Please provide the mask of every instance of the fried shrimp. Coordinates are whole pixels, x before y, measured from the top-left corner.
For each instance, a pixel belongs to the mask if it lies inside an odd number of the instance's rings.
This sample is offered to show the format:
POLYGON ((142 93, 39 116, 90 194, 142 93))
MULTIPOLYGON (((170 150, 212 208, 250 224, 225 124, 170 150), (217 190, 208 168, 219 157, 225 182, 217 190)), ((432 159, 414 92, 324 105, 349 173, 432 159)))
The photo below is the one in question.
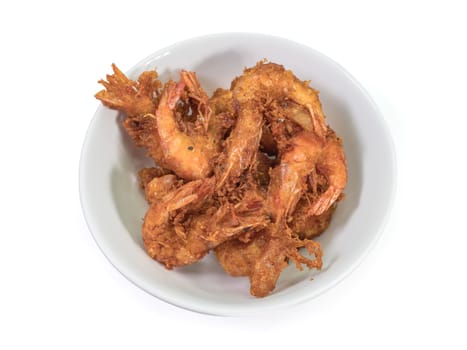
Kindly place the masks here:
MULTIPOLYGON (((203 206, 203 202, 208 200, 214 191, 215 177, 206 179, 191 181, 167 193, 159 200, 153 201, 145 217, 142 231, 144 243, 147 251, 150 256, 163 264, 169 269, 194 263, 203 257, 207 252, 228 239, 250 230, 257 230, 266 227, 265 212, 262 199, 252 195, 245 196, 243 200, 234 207, 230 206, 222 206, 218 209, 212 208, 203 214, 195 216, 190 214, 198 211, 203 206)), ((168 181, 170 187, 174 183, 168 181)), ((166 183, 163 179, 163 189, 166 183)))
MULTIPOLYGON (((235 92, 237 89, 237 96, 241 96, 245 100, 262 100, 268 102, 272 100, 279 100, 289 99, 305 107, 309 114, 311 119, 311 124, 316 135, 325 139, 327 128, 325 117, 318 96, 317 90, 312 89, 307 83, 299 80, 290 70, 286 70, 283 66, 273 63, 266 63, 262 61, 255 66, 244 70, 243 75, 235 79, 232 83, 231 89, 235 92)), ((296 115, 300 115, 299 110, 296 115)), ((304 119, 301 115, 299 118, 304 119)))
POLYGON ((204 201, 212 192, 214 182, 209 180, 197 180, 189 182, 182 186, 164 195, 162 199, 152 203, 145 217, 142 230, 144 244, 148 254, 153 258, 164 264, 168 268, 190 264, 199 260, 207 253, 207 250, 193 254, 189 248, 189 243, 185 234, 180 232, 180 229, 172 222, 171 217, 177 210, 189 211, 190 205, 196 204, 200 201, 204 201))
POLYGON ((277 222, 286 220, 288 214, 292 213, 305 188, 307 175, 311 172, 320 156, 324 145, 322 141, 314 133, 306 132, 302 132, 290 140, 287 150, 281 158, 280 164, 271 171, 271 178, 268 191, 268 197, 273 215, 277 222))
POLYGON ((182 92, 185 87, 183 80, 177 84, 171 81, 166 84, 162 93, 155 115, 147 115, 155 118, 156 128, 159 139, 159 146, 164 156, 164 166, 171 170, 176 174, 181 177, 188 180, 201 179, 206 178, 212 172, 211 160, 215 154, 213 145, 208 138, 202 135, 189 135, 181 131, 177 123, 175 115, 175 108, 182 92))
POLYGON ((261 61, 234 79, 228 89, 218 88, 211 96, 203 89, 196 73, 181 69, 178 81, 170 80, 162 84, 155 71, 143 72, 135 82, 127 77, 113 64, 113 74, 98 82, 106 88, 94 95, 106 106, 126 113, 122 125, 138 147, 143 147, 155 163, 152 167, 140 170, 138 174, 141 188, 149 205, 142 227, 143 244, 148 255, 169 269, 178 268, 197 262, 213 250, 222 268, 230 275, 248 277, 250 284, 250 294, 256 297, 265 297, 273 291, 283 270, 292 263, 301 271, 304 267, 320 270, 323 264, 321 244, 313 239, 324 232, 329 225, 346 186, 348 174, 342 141, 326 122, 317 91, 310 86, 308 81, 301 81, 289 70, 278 64, 261 61))
POLYGON ((267 233, 268 238, 261 255, 256 262, 250 274, 251 294, 260 297, 268 295, 274 288, 281 271, 287 266, 286 259, 288 258, 295 261, 297 268, 301 269, 301 264, 305 264, 310 268, 321 268, 321 251, 318 243, 293 237, 291 229, 287 226, 287 217, 292 214, 306 186, 306 177, 314 166, 322 151, 323 145, 322 140, 313 133, 303 132, 291 140, 287 151, 284 152, 279 165, 271 171, 271 178, 268 190, 268 202, 273 222, 267 233), (298 253, 297 249, 304 246, 311 253, 316 259, 312 260, 304 257, 298 253))

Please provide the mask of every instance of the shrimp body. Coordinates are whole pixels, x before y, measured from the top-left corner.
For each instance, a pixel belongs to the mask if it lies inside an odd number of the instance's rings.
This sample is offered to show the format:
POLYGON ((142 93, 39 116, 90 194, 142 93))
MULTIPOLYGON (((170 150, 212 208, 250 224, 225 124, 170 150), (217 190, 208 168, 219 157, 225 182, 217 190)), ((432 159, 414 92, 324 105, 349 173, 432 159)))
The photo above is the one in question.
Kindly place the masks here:
POLYGON ((164 157, 164 166, 169 169, 182 178, 189 180, 201 179, 209 176, 212 170, 211 160, 215 153, 207 139, 201 135, 188 135, 180 130, 175 117, 175 107, 186 84, 182 81, 177 84, 168 81, 160 98, 158 107, 156 111, 155 118, 159 140, 159 145, 164 157))
MULTIPOLYGON (((304 130, 313 131, 324 140, 327 131, 327 127, 324 115, 317 91, 311 88, 307 83, 300 80, 289 70, 278 64, 259 62, 256 66, 244 70, 243 75, 233 81, 231 89, 235 92, 238 99, 249 100, 276 100, 289 99, 300 105, 304 106, 308 112, 311 119, 311 125, 313 130, 307 129, 304 130)), ((307 125, 302 122, 298 123, 302 125, 307 125)), ((299 119, 304 119, 301 115, 299 119)))
POLYGON ((216 172, 218 179, 218 183, 217 188, 219 189, 225 184, 227 180, 232 183, 236 183, 241 174, 253 163, 262 135, 263 116, 255 100, 249 99, 244 92, 249 81, 242 76, 232 83, 231 93, 226 93, 221 90, 217 92, 217 101, 221 102, 226 99, 232 101, 233 110, 237 117, 234 128, 226 141, 224 152, 218 162, 224 164, 216 172))
POLYGON ((253 267, 249 276, 251 285, 250 290, 251 294, 260 297, 268 295, 274 288, 281 272, 287 265, 286 258, 294 260, 297 268, 302 269, 300 264, 304 264, 311 268, 321 268, 322 262, 320 244, 309 240, 302 240, 292 236, 292 232, 287 223, 287 217, 293 213, 298 202, 306 187, 306 177, 314 167, 321 154, 324 145, 321 139, 313 133, 307 132, 302 132, 291 139, 288 149, 284 151, 279 165, 271 171, 271 179, 268 190, 269 208, 273 221, 266 231, 267 242, 253 267), (315 258, 312 260, 304 257, 296 250, 304 245, 315 258))
POLYGON ((324 145, 322 141, 314 133, 304 132, 299 134, 290 140, 288 148, 289 150, 285 152, 281 158, 281 163, 271 171, 269 188, 268 189, 268 197, 270 201, 271 212, 275 222, 285 222, 287 216, 293 212, 305 188, 306 182, 306 176, 311 172, 320 156, 324 145))
POLYGON ((218 177, 218 181, 217 188, 220 189, 229 178, 231 182, 236 182, 240 176, 252 163, 255 158, 261 137, 262 124, 263 120, 262 115, 257 111, 251 108, 246 108, 239 111, 237 120, 235 126, 226 142, 226 145, 223 157, 225 165, 218 169, 217 173, 218 177))
POLYGON ((175 266, 180 266, 190 264, 197 261, 203 257, 207 251, 202 251, 195 254, 191 252, 187 245, 186 237, 171 221, 171 216, 175 211, 183 209, 186 210, 190 205, 203 201, 212 193, 213 185, 213 181, 201 180, 196 180, 187 183, 176 189, 165 194, 161 200, 153 202, 146 214, 143 225, 142 230, 144 244, 148 255, 162 263, 169 269, 175 266))
POLYGON ((261 255, 265 244, 267 243, 263 232, 260 232, 250 240, 246 242, 236 239, 229 240, 218 246, 215 250, 216 257, 223 268, 230 276, 249 276, 256 262, 261 255))
POLYGON ((288 98, 306 107, 309 111, 314 133, 322 139, 327 129, 323 112, 316 91, 295 77, 291 71, 286 70, 280 65, 260 62, 253 68, 245 69, 243 74, 231 83, 232 98, 235 110, 238 115, 235 127, 227 141, 226 150, 227 158, 218 182, 218 188, 222 187, 228 178, 235 179, 251 165, 262 135, 263 117, 260 106, 264 100, 288 98))
POLYGON ((125 112, 127 116, 123 124, 137 146, 146 148, 149 156, 159 165, 172 171, 179 176, 188 180, 205 178, 213 170, 210 161, 217 151, 218 146, 206 133, 212 112, 208 102, 208 97, 200 85, 195 73, 183 70, 180 73, 180 83, 168 82, 162 92, 160 92, 162 85, 155 70, 144 72, 140 75, 137 81, 129 80, 113 63, 112 68, 114 73, 106 77, 108 81, 102 80, 98 81, 106 88, 95 95, 106 106, 125 112), (194 132, 190 134, 185 133, 180 130, 175 113, 176 106, 182 94, 193 102, 189 107, 193 108, 196 115, 194 132))
POLYGON ((243 74, 232 82, 231 87, 233 104, 238 117, 234 128, 226 143, 226 148, 224 165, 217 173, 221 172, 217 187, 221 188, 228 179, 236 179, 252 164, 262 136, 263 124, 263 115, 260 106, 263 100, 289 98, 306 107, 309 111, 314 133, 317 137, 322 139, 327 128, 319 100, 316 92, 293 75, 293 73, 276 64, 259 62, 254 68, 245 69, 243 74))

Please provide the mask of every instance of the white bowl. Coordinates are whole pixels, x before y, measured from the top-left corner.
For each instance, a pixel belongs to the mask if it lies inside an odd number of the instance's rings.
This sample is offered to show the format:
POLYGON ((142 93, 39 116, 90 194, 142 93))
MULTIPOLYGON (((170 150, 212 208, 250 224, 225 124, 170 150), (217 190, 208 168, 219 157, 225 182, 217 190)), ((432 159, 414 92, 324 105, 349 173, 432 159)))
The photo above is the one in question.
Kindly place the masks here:
POLYGON ((265 58, 291 69, 302 80, 312 80, 311 85, 321 91, 320 96, 328 122, 343 139, 348 164, 349 180, 346 190, 346 200, 340 203, 328 231, 319 238, 324 252, 324 265, 321 271, 298 271, 292 265, 282 273, 275 290, 270 296, 261 299, 250 296, 248 278, 230 277, 220 267, 212 253, 196 264, 170 271, 146 255, 142 244, 141 227, 147 205, 142 192, 138 187, 137 172, 142 166, 151 164, 141 149, 137 149, 120 125, 123 116, 114 110, 99 107, 88 129, 80 159, 80 194, 84 216, 97 244, 108 259, 125 277, 149 293, 169 303, 198 312, 222 315, 240 315, 264 311, 302 302, 318 295, 338 283, 358 265, 378 238, 388 217, 395 192, 395 153, 391 138, 383 118, 376 105, 358 82, 340 66, 327 57, 308 47, 280 38, 257 34, 232 33, 206 36, 188 40, 158 51, 139 63, 127 73, 134 79, 143 71, 156 68, 164 81, 170 77, 177 79, 179 69, 183 68, 196 71, 204 88, 210 93, 217 87, 229 87, 232 79, 241 74, 243 68, 265 58))

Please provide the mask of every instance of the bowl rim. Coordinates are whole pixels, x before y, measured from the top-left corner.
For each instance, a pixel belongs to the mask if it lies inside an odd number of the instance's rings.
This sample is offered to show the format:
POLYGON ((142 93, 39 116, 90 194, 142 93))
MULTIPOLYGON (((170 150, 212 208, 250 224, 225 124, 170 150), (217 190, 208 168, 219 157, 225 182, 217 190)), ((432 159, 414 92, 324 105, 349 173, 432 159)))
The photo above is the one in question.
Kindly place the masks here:
POLYGON ((388 123, 380 109, 373 99, 360 82, 338 63, 324 54, 306 45, 290 39, 274 35, 251 32, 221 32, 187 38, 157 50, 143 58, 130 68, 125 74, 130 75, 151 59, 167 52, 175 50, 189 43, 210 39, 232 37, 265 38, 299 46, 319 56, 348 78, 365 98, 374 110, 374 117, 378 119, 381 124, 383 132, 388 142, 389 153, 388 166, 391 170, 391 187, 387 204, 387 209, 376 232, 367 246, 354 262, 350 264, 348 268, 339 274, 330 282, 311 293, 305 293, 291 300, 283 299, 273 304, 258 304, 250 309, 235 310, 235 306, 224 304, 221 310, 218 305, 206 303, 199 305, 192 305, 181 300, 172 298, 164 293, 158 293, 144 279, 134 275, 123 266, 118 264, 112 256, 112 252, 100 243, 95 231, 98 231, 86 204, 86 200, 84 177, 86 170, 85 157, 88 152, 90 138, 98 117, 104 108, 100 103, 93 116, 86 131, 79 158, 79 181, 78 188, 82 212, 88 229, 94 241, 102 253, 114 268, 129 281, 150 295, 174 306, 198 313, 220 316, 240 316, 251 315, 283 308, 288 306, 297 305, 315 298, 338 285, 355 271, 377 244, 386 228, 392 213, 397 192, 398 172, 396 148, 388 123))

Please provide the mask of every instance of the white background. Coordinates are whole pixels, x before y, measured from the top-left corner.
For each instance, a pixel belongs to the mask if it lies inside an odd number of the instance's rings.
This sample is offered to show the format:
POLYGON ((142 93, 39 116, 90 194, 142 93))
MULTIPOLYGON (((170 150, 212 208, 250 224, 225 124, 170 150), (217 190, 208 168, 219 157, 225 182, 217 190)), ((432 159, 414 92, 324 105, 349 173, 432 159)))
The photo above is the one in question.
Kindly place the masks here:
POLYGON ((26 1, 4 2, 0 5, 0 108, 1 112, 0 153, 2 164, 0 187, 1 222, 0 251, 0 349, 84 349, 203 348, 207 349, 266 348, 276 345, 284 349, 298 348, 323 349, 466 348, 467 308, 467 241, 465 191, 467 92, 467 12, 456 2, 308 1, 306 5, 294 1, 272 2, 235 1, 208 5, 203 1, 101 1, 89 6, 78 2, 26 1), (386 117, 397 147, 398 167, 398 192, 391 219, 381 239, 360 267, 337 287, 306 304, 273 313, 243 318, 225 318, 198 314, 171 306, 141 291, 118 273, 101 253, 88 230, 81 213, 78 190, 78 167, 80 152, 86 129, 99 103, 92 97, 100 88, 95 81, 109 72, 113 61, 125 71, 151 53, 177 41, 199 35, 230 31, 260 32, 288 38, 317 49, 344 66, 370 92, 386 117))

